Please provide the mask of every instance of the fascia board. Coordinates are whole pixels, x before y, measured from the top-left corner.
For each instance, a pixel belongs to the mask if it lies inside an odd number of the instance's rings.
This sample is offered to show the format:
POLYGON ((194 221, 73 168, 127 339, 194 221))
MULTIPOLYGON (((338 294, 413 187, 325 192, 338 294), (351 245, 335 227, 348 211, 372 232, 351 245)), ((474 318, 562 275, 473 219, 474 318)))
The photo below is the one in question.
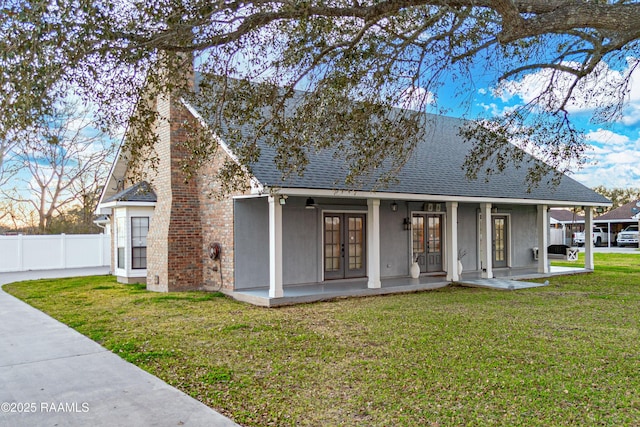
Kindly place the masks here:
POLYGON ((458 196, 420 194, 356 191, 297 188, 265 188, 264 193, 288 195, 294 196, 315 197, 359 198, 368 199, 395 200, 420 201, 438 201, 445 202, 449 201, 463 203, 481 203, 504 204, 539 205, 557 206, 561 207, 572 206, 601 207, 608 207, 613 204, 607 203, 587 202, 571 200, 562 201, 538 199, 502 198, 458 196))
POLYGON ((115 208, 124 207, 155 207, 157 202, 146 202, 124 201, 113 201, 111 202, 103 203, 97 206, 100 209, 111 208, 111 209, 115 208))

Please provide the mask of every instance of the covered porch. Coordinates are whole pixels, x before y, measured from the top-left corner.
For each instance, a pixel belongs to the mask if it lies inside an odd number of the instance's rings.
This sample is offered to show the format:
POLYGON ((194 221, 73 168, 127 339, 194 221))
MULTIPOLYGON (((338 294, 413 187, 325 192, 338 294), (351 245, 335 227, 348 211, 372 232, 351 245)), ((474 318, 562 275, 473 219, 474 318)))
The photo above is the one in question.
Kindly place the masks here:
POLYGON ((364 278, 345 280, 334 280, 311 284, 284 286, 282 297, 270 297, 269 287, 263 287, 230 292, 230 296, 237 300, 265 307, 274 307, 329 300, 348 297, 358 297, 415 292, 439 289, 454 283, 471 286, 479 286, 478 280, 482 280, 482 286, 497 289, 511 289, 504 286, 504 280, 521 281, 542 278, 550 278, 559 275, 590 273, 592 270, 579 267, 569 267, 551 266, 548 272, 540 273, 534 268, 517 268, 495 269, 492 278, 483 277, 482 271, 474 271, 466 272, 456 281, 447 280, 446 275, 422 275, 416 279, 408 277, 387 278, 381 279, 381 286, 377 288, 368 287, 368 278, 364 278))
MULTIPOLYGON (((460 282, 458 261, 468 249, 470 261, 465 267, 463 279, 521 278, 544 277, 562 273, 555 268, 550 268, 547 250, 535 251, 536 247, 547 248, 549 240, 549 205, 540 200, 501 199, 499 204, 483 198, 388 194, 361 194, 359 198, 349 194, 330 194, 324 191, 289 190, 288 202, 283 195, 269 195, 263 208, 268 214, 263 246, 269 248, 260 252, 264 260, 264 272, 268 274, 268 284, 244 281, 243 285, 227 292, 236 299, 264 306, 274 306, 317 301, 349 296, 377 295, 433 289, 460 282), (325 251, 330 243, 324 240, 329 230, 325 229, 328 217, 345 213, 360 218, 361 227, 353 233, 360 233, 359 272, 358 278, 328 276, 325 251), (417 279, 410 278, 408 268, 417 250, 414 219, 419 216, 436 217, 436 232, 425 229, 423 235, 431 237, 439 259, 437 273, 424 273, 417 279), (285 258, 294 267, 306 266, 304 277, 284 278, 291 268, 285 269, 285 258), (496 219, 502 219, 501 245, 497 245, 496 219), (302 206, 302 200, 313 200, 320 201, 302 206), (354 205, 338 204, 339 199, 354 205), (498 263, 497 246, 502 252, 498 263), (307 217, 299 219, 303 212, 307 217)), ((593 271, 592 245, 586 244, 584 266, 570 270, 578 272, 593 271)), ((590 228, 593 220, 592 209, 587 209, 585 222, 590 228)), ((254 265, 258 255, 251 257, 254 265)))

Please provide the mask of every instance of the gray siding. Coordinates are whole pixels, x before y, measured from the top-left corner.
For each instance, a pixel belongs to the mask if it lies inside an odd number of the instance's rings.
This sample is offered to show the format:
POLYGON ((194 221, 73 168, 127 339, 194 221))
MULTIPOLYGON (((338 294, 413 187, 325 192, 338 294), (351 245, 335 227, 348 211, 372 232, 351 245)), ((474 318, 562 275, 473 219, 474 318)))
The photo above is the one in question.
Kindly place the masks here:
POLYGON ((319 230, 320 222, 318 209, 305 209, 304 204, 294 200, 288 200, 283 209, 283 285, 294 284, 313 283, 319 281, 321 266, 318 262, 320 249, 319 230))
POLYGON ((537 214, 537 206, 511 206, 504 208, 498 206, 498 212, 509 213, 511 222, 511 236, 510 240, 511 248, 511 267, 531 267, 535 265, 536 261, 534 261, 532 248, 538 245, 537 214))
POLYGON ((239 199, 234 201, 234 235, 235 257, 235 289, 244 289, 269 285, 269 252, 268 201, 265 197, 253 199, 239 199))
POLYGON ((408 204, 404 202, 397 202, 398 206, 398 212, 391 212, 391 201, 382 201, 380 207, 380 270, 382 278, 405 276, 409 274, 409 268, 410 264, 409 255, 410 231, 404 230, 403 225, 403 219, 409 217, 408 204))
MULTIPOLYGON (((537 222, 537 206, 505 205, 493 205, 497 210, 497 214, 503 214, 508 216, 510 233, 509 239, 510 267, 534 267, 535 263, 532 253, 532 248, 536 246, 538 241, 537 222)), ((458 214, 458 245, 461 250, 465 250, 466 254, 462 261, 464 271, 479 271, 478 224, 478 212, 481 207, 477 204, 460 204, 458 214)))
POLYGON ((463 271, 474 271, 479 269, 478 248, 478 214, 479 204, 460 204, 458 208, 458 247, 460 251, 466 252, 466 254, 462 259, 463 271))
MULTIPOLYGON (((318 209, 305 209, 304 204, 305 199, 290 197, 283 209, 283 285, 303 284, 319 282, 322 278, 322 210, 366 212, 360 200, 348 205, 343 198, 341 204, 328 200, 318 200, 318 209)), ((266 198, 235 200, 235 268, 236 289, 243 289, 269 286, 269 257, 268 202, 266 198)), ((391 201, 382 201, 380 207, 380 270, 382 279, 409 275, 411 232, 403 229, 403 219, 411 216, 411 211, 422 211, 422 203, 398 201, 398 211, 391 211, 391 201)), ((537 245, 537 206, 497 205, 498 214, 508 214, 510 225, 510 267, 530 267, 535 265, 531 249, 537 245)), ((475 271, 479 270, 478 227, 479 204, 460 204, 458 208, 458 248, 467 253, 462 260, 464 271, 475 271)), ((445 227, 443 222, 443 256, 444 252, 445 227)))

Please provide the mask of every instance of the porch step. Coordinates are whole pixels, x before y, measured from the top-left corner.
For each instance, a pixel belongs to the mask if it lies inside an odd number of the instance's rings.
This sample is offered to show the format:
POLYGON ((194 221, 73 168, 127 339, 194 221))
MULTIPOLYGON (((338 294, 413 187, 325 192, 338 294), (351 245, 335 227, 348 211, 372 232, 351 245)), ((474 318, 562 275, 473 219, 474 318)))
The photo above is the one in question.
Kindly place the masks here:
POLYGON ((546 286, 550 283, 547 279, 544 283, 538 283, 521 281, 498 278, 494 278, 490 279, 485 279, 463 280, 458 281, 457 283, 463 286, 475 287, 479 287, 502 290, 511 290, 522 289, 546 286))

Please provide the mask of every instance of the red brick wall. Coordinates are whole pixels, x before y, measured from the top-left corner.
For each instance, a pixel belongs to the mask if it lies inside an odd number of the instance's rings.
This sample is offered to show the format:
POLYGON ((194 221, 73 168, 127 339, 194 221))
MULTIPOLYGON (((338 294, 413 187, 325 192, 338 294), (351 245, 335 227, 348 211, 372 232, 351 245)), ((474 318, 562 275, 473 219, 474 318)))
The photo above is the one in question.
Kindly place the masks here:
POLYGON ((220 188, 215 177, 219 169, 229 157, 222 148, 218 148, 213 159, 200 168, 191 180, 187 181, 180 167, 187 153, 181 145, 189 136, 182 125, 186 120, 191 121, 196 119, 180 104, 172 104, 165 98, 157 103, 158 111, 162 117, 171 117, 171 120, 159 120, 157 127, 159 141, 155 149, 160 162, 151 183, 157 196, 157 202, 148 235, 147 262, 147 289, 163 292, 201 289, 231 291, 234 286, 234 249, 233 195, 220 196, 220 188), (209 256, 208 246, 213 242, 221 244, 222 250, 220 259, 214 261, 209 256))
POLYGON ((200 217, 199 193, 195 178, 188 180, 181 167, 188 153, 181 144, 185 142, 188 135, 182 124, 187 120, 195 120, 182 105, 171 104, 171 185, 172 199, 168 239, 168 279, 169 291, 202 289, 203 285, 202 274, 202 231, 200 217))
POLYGON ((205 255, 203 266, 203 277, 206 290, 221 290, 225 292, 233 291, 234 286, 235 265, 234 250, 234 237, 233 196, 243 193, 237 193, 220 198, 220 187, 216 181, 215 177, 219 169, 228 158, 228 154, 219 146, 214 157, 207 165, 201 168, 198 174, 197 180, 200 190, 201 222, 202 226, 203 248, 205 255), (219 243, 222 249, 220 260, 215 261, 208 257, 208 246, 212 243, 219 243))
POLYGON ((157 196, 157 202, 148 235, 147 262, 147 289, 164 292, 171 291, 194 290, 203 288, 202 271, 202 229, 200 223, 200 212, 198 190, 195 179, 188 181, 181 168, 186 153, 181 144, 188 136, 181 123, 194 118, 178 103, 172 103, 167 99, 162 99, 157 103, 160 116, 170 120, 160 119, 157 124, 159 140, 156 146, 156 153, 160 159, 157 172, 151 183, 157 196))

